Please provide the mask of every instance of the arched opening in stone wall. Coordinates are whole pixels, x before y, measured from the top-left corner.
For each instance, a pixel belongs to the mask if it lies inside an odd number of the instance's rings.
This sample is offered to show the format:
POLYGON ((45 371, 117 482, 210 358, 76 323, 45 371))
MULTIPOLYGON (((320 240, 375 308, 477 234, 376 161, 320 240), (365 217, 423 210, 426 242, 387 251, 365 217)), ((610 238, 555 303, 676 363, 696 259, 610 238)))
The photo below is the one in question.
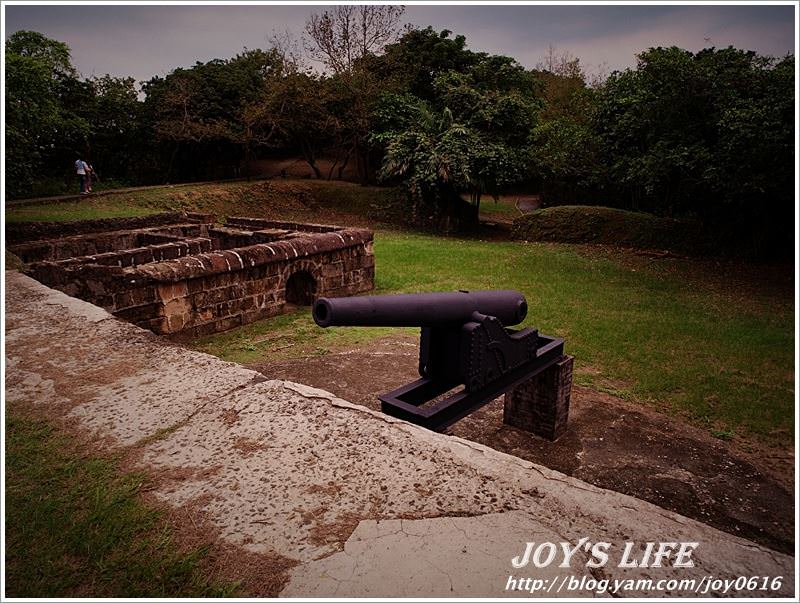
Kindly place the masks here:
POLYGON ((309 271, 301 270, 292 274, 287 281, 285 297, 287 303, 303 306, 309 306, 313 304, 316 292, 316 281, 309 271))

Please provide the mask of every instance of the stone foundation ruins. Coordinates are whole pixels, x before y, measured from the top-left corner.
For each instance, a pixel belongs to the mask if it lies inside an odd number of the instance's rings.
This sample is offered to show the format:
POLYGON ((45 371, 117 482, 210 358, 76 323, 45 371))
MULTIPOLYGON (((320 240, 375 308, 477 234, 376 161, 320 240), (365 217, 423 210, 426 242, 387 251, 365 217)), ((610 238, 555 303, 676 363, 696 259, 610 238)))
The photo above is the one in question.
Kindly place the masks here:
POLYGON ((363 229, 230 217, 224 226, 215 223, 213 214, 171 213, 142 217, 59 223, 10 224, 6 229, 7 249, 29 265, 31 276, 46 285, 92 303, 132 323, 178 340, 205 336, 283 312, 287 304, 310 305, 318 296, 347 296, 374 289, 373 232, 363 229))

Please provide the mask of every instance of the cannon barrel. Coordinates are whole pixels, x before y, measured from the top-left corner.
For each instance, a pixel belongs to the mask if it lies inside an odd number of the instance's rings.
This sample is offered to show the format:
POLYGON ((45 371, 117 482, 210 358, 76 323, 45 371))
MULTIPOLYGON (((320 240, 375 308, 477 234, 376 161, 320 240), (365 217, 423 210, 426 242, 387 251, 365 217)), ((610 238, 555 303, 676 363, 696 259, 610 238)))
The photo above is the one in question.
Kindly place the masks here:
POLYGON ((520 292, 513 290, 469 292, 465 291, 338 298, 319 298, 313 306, 313 318, 320 327, 339 326, 431 327, 466 323, 470 321, 474 313, 497 317, 504 326, 516 325, 524 319, 527 313, 527 302, 520 292))

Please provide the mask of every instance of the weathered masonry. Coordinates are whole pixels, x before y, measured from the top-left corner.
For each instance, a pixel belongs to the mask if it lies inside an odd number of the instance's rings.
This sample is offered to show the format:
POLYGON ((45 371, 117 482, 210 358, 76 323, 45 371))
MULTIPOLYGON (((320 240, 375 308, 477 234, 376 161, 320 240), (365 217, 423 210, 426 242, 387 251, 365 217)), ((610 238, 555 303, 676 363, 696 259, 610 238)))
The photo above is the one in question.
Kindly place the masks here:
POLYGON ((44 284, 90 302, 140 326, 177 339, 188 339, 222 331, 282 312, 287 304, 309 305, 319 296, 347 296, 374 289, 373 232, 363 229, 230 217, 224 226, 217 224, 212 214, 172 213, 136 218, 123 218, 64 223, 11 224, 6 231, 8 249, 29 265, 30 275, 44 284))

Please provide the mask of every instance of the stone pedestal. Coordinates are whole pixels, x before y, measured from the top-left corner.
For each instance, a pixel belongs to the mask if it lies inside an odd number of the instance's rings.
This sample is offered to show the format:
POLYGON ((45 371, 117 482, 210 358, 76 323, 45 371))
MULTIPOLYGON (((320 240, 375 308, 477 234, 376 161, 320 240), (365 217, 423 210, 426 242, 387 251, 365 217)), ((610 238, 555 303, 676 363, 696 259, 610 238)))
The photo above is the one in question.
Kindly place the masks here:
POLYGON ((569 409, 574 356, 563 356, 557 363, 532 378, 506 393, 504 399, 504 423, 529 432, 552 441, 556 440, 566 431, 569 409))

